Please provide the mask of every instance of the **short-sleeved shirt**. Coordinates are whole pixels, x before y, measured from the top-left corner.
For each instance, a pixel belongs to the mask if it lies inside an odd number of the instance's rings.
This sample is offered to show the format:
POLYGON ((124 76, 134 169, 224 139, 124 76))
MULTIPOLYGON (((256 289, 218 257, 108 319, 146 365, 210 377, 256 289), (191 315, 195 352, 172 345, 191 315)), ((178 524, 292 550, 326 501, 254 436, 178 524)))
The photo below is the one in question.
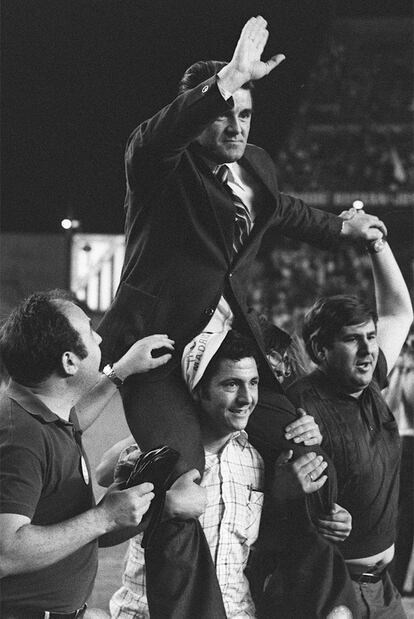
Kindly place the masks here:
MULTIPOLYGON (((47 526, 63 522, 84 512, 94 505, 89 466, 81 444, 80 431, 75 411, 71 411, 68 422, 53 413, 26 388, 12 381, 0 401, 0 513, 9 513, 27 516, 33 525, 47 526)), ((91 592, 97 568, 97 542, 93 541, 53 565, 32 572, 22 573, 5 577, 0 582, 2 602, 15 607, 28 607, 65 613, 71 612, 82 606, 91 592)))
POLYGON ((334 462, 338 478, 338 503, 349 511, 353 518, 351 535, 339 546, 345 559, 357 559, 374 555, 383 551, 393 544, 395 540, 399 484, 400 441, 397 424, 381 393, 387 382, 387 369, 384 354, 380 351, 373 379, 358 398, 343 394, 322 371, 316 370, 309 375, 296 381, 288 390, 287 395, 294 405, 302 407, 315 418, 319 425, 323 438, 322 446, 334 462))
MULTIPOLYGON (((245 431, 233 436, 218 454, 206 453, 206 463, 201 485, 207 489, 207 508, 199 519, 204 531, 216 569, 218 581, 221 589, 227 617, 233 619, 253 619, 256 614, 247 578, 244 574, 251 546, 257 539, 263 502, 264 470, 263 460, 257 451, 249 443, 245 431)), ((123 585, 112 597, 110 602, 111 618, 116 619, 149 619, 149 613, 146 595, 145 566, 144 552, 141 546, 141 536, 136 536, 130 543, 123 579, 123 585)), ((128 459, 129 447, 120 455, 120 462, 128 459)), ((132 449, 136 451, 136 444, 132 449)))

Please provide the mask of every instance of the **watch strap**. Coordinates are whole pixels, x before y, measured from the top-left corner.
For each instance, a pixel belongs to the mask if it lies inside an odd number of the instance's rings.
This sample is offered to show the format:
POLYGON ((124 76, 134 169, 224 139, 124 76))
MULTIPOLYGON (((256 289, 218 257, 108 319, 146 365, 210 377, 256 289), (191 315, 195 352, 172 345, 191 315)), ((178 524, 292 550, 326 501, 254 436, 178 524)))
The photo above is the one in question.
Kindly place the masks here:
POLYGON ((117 375, 112 365, 111 364, 107 364, 103 369, 103 374, 105 374, 109 380, 114 383, 117 387, 122 386, 123 382, 117 375))

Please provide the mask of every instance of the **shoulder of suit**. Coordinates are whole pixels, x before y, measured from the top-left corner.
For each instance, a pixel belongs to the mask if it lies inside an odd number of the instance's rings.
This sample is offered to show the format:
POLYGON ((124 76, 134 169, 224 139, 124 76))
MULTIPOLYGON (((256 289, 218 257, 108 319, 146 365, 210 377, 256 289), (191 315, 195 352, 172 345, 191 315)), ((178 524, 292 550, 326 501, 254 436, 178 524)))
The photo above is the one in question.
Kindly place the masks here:
POLYGON ((246 147, 245 155, 248 159, 258 161, 264 161, 269 162, 273 164, 274 163, 271 157, 268 152, 264 149, 254 144, 248 143, 246 147))

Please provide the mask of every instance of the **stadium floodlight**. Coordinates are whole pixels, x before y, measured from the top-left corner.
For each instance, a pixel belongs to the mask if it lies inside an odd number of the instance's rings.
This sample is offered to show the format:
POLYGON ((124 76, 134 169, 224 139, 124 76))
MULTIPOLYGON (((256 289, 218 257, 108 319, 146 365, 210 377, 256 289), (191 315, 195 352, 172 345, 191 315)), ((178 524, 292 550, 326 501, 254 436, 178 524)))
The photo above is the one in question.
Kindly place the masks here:
POLYGON ((358 200, 354 200, 352 205, 356 210, 360 210, 364 208, 364 203, 362 200, 356 199, 358 200))
POLYGON ((80 221, 75 219, 64 218, 61 222, 61 227, 66 230, 74 230, 80 227, 80 221))

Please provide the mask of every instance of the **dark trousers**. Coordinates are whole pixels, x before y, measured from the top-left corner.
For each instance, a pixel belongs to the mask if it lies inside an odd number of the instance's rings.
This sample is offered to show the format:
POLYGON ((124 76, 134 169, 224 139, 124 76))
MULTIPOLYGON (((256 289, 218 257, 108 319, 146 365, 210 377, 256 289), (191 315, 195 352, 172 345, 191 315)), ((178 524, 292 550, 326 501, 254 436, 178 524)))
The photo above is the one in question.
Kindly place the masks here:
POLYGON ((259 450, 266 463, 269 487, 266 493, 259 537, 256 543, 247 574, 256 605, 257 615, 260 619, 294 619, 323 618, 336 607, 343 606, 354 612, 357 604, 346 566, 337 546, 329 542, 318 533, 311 519, 327 514, 337 498, 337 486, 336 473, 332 463, 319 445, 308 446, 287 441, 284 437, 285 427, 297 418, 296 410, 286 397, 266 386, 261 388, 258 406, 251 417, 247 428, 250 442, 259 450), (304 497, 279 505, 275 498, 280 492, 280 485, 273 488, 272 477, 274 462, 281 451, 293 450, 293 460, 311 451, 321 455, 328 465, 324 472, 328 475, 328 480, 320 490, 304 497))
POLYGON ((401 594, 403 591, 413 546, 414 534, 414 437, 410 436, 402 436, 402 450, 400 470, 400 483, 396 542, 395 547, 395 556, 390 568, 390 572, 393 582, 401 594))
MULTIPOLYGON (((198 520, 183 521, 173 520, 160 523, 145 551, 148 601, 151 619, 227 619, 214 566, 204 533, 198 520)), ((191 468, 197 468, 202 476, 204 469, 204 451, 202 446, 198 418, 198 410, 178 370, 162 381, 148 382, 139 380, 127 381, 121 391, 127 422, 135 439, 143 451, 163 445, 167 445, 175 449, 182 455, 176 469, 174 479, 191 468)))

